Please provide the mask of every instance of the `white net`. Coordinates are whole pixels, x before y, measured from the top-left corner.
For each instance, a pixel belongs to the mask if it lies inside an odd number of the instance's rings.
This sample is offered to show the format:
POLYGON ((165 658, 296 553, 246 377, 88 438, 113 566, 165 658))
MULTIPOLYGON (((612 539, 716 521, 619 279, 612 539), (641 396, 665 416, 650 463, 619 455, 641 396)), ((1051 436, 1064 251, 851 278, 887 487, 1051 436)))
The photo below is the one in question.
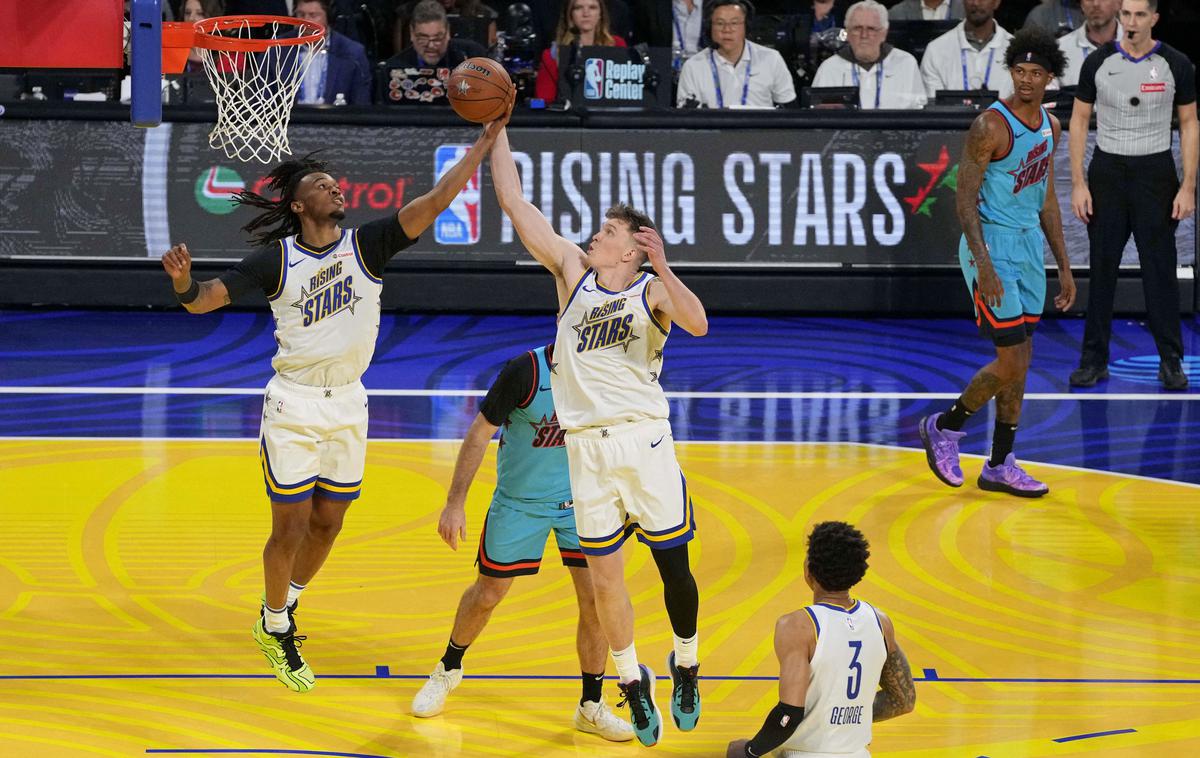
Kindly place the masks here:
POLYGON ((227 156, 245 162, 256 160, 265 163, 276 162, 282 154, 291 154, 287 133, 292 108, 299 88, 310 65, 324 49, 324 35, 311 36, 324 30, 319 26, 298 21, 292 23, 270 22, 260 25, 239 19, 235 22, 227 21, 215 29, 205 29, 206 33, 225 39, 254 40, 271 46, 261 52, 239 52, 201 47, 203 65, 214 92, 217 106, 217 121, 209 136, 210 147, 224 151, 227 156), (270 44, 269 40, 278 40, 281 44, 270 44))

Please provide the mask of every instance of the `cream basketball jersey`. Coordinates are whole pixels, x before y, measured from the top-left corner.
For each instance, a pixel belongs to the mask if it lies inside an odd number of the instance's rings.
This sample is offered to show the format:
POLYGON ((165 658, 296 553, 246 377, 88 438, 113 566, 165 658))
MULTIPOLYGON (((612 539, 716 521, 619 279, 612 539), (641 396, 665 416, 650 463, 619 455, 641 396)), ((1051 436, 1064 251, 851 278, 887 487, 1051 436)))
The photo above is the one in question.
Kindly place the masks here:
POLYGON ((663 353, 668 331, 653 315, 647 302, 646 288, 656 278, 644 272, 623 291, 611 291, 599 286, 594 270, 588 269, 576 285, 559 318, 551 377, 554 399, 561 428, 568 430, 607 426, 647 419, 668 419, 669 407, 659 381, 663 366, 663 353))
POLYGON ((864 750, 871 741, 873 703, 882 668, 887 658, 886 644, 878 616, 872 606, 857 600, 850 610, 823 603, 805 607, 817 635, 817 642, 811 662, 811 670, 803 720, 781 750, 823 754, 855 753, 864 750))
POLYGON ((359 249, 356 229, 346 229, 337 243, 321 252, 310 249, 293 236, 280 241, 281 273, 278 290, 268 296, 276 324, 275 336, 279 347, 271 365, 277 374, 298 384, 314 386, 339 386, 358 381, 369 365, 375 346, 379 327, 382 280, 369 272, 359 249))

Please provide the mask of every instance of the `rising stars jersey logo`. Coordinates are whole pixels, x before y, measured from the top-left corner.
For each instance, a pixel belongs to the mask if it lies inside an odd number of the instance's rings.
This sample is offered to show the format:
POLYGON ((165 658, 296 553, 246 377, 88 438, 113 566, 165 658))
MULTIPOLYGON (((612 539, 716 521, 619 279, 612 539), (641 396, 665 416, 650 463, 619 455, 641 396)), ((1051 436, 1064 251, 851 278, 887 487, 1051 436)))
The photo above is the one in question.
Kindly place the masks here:
POLYGON ((307 288, 302 284, 300 298, 290 305, 303 313, 302 326, 307 327, 320 321, 343 311, 348 311, 353 314, 355 305, 364 298, 355 294, 351 274, 341 278, 343 262, 339 261, 331 266, 324 268, 311 278, 307 288))
POLYGON ((621 297, 606 302, 589 310, 578 324, 572 325, 578 336, 576 353, 605 349, 619 345, 627 352, 631 343, 639 338, 632 330, 634 313, 624 313, 627 303, 627 298, 621 297))
POLYGON ((539 421, 531 421, 527 422, 534 430, 534 436, 531 442, 531 448, 552 448, 565 446, 565 431, 560 428, 556 412, 549 420, 544 414, 539 421))
POLYGON ((1017 168, 1008 172, 1014 179, 1013 195, 1018 194, 1025 189, 1043 182, 1047 179, 1050 167, 1049 142, 1041 142, 1034 149, 1030 151, 1017 168))

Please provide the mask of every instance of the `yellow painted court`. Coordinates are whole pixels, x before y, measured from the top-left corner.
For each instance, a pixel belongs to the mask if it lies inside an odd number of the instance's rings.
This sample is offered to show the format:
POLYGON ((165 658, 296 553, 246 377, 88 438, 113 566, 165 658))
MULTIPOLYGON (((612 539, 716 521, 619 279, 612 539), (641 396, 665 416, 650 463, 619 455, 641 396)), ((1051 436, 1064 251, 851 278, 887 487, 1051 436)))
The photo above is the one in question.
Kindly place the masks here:
MULTIPOLYGON (((579 691, 574 648, 574 600, 566 570, 547 559, 539 576, 520 579, 464 662, 467 678, 439 717, 419 721, 406 713, 412 696, 441 654, 459 595, 473 577, 473 544, 495 475, 490 453, 472 490, 470 546, 453 554, 434 530, 458 447, 455 443, 372 441, 364 490, 326 567, 304 596, 298 615, 306 656, 320 680, 314 692, 298 696, 274 681, 250 635, 261 592, 260 552, 270 524, 253 441, 0 440, 0 669, 0 755, 45 757, 98 755, 624 756, 646 751, 574 732, 570 720, 579 691)), ((879 756, 1200 756, 1200 491, 1193 486, 1031 464, 1029 471, 1051 485, 1051 496, 1031 502, 936 484, 919 451, 855 445, 679 443, 679 453, 696 505, 699 531, 691 557, 700 588, 703 718, 694 733, 668 729, 656 753, 719 756, 730 738, 753 735, 776 698, 771 633, 776 616, 810 602, 802 577, 803 536, 815 521, 838 518, 856 523, 873 543, 872 565, 860 595, 890 613, 918 680, 917 712, 876 726, 872 754, 879 756)), ((662 674, 671 639, 656 573, 646 549, 632 542, 627 549, 640 657, 662 674)), ((970 483, 980 462, 965 465, 970 483)))

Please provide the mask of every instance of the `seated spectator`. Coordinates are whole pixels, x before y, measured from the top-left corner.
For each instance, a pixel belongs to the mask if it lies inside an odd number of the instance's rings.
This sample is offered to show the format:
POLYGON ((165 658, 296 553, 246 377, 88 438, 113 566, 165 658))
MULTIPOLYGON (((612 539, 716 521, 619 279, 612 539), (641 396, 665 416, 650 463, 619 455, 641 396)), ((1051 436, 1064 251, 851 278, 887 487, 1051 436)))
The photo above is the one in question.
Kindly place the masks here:
POLYGON ((339 102, 338 94, 346 104, 371 104, 371 73, 363 45, 329 28, 330 0, 296 0, 293 7, 293 14, 296 18, 327 27, 326 44, 307 68, 299 89, 297 102, 303 104, 333 104, 339 102))
POLYGON ((843 0, 809 0, 802 4, 801 14, 811 17, 811 32, 814 34, 836 28, 840 28, 845 25, 846 11, 843 0))
POLYGON ((1123 35, 1122 28, 1117 19, 1120 10, 1121 0, 1083 0, 1081 8, 1085 21, 1078 29, 1058 39, 1058 45, 1067 58, 1066 71, 1058 83, 1063 87, 1072 87, 1078 85, 1079 76, 1084 60, 1093 52, 1108 42, 1120 39, 1123 35))
POLYGON ((476 41, 451 39, 449 24, 443 4, 437 0, 423 0, 412 9, 408 33, 413 44, 388 60, 382 66, 382 80, 380 84, 380 102, 405 103, 421 102, 447 104, 445 86, 453 69, 470 57, 485 55, 485 51, 476 41))
POLYGON ((1039 28, 1053 35, 1064 35, 1081 26, 1084 20, 1084 14, 1081 8, 1081 0, 1042 0, 1041 4, 1033 8, 1026 17, 1023 28, 1034 27, 1039 28))
POLYGON ((965 17, 963 0, 904 0, 893 7, 888 12, 890 21, 935 21, 953 19, 961 19, 965 17))
POLYGON ((848 41, 837 54, 822 63, 812 83, 812 87, 838 87, 853 86, 858 88, 860 109, 919 109, 924 107, 927 101, 925 89, 917 61, 911 54, 885 43, 889 22, 887 9, 875 0, 861 0, 850 7, 847 13, 846 29, 848 41))
MULTIPOLYGON (((496 43, 498 13, 481 0, 439 0, 447 17, 456 16, 462 19, 487 25, 485 40, 474 40, 488 48, 496 43)), ((412 44, 409 30, 411 29, 413 13, 416 6, 426 0, 411 0, 396 6, 395 49, 397 54, 412 44)), ((451 38, 460 38, 451 24, 451 38)))
POLYGON ((639 44, 643 43, 651 47, 672 48, 677 54, 676 65, 704 48, 703 32, 704 0, 671 0, 662 2, 642 2, 634 4, 634 41, 639 44))
POLYGON ((921 65, 921 69, 928 97, 932 100, 939 90, 995 90, 1002 99, 1012 94, 1012 78, 1004 66, 1004 56, 1012 35, 995 21, 994 14, 1001 0, 964 0, 965 18, 958 26, 932 41, 925 50, 921 65))
POLYGON ((742 107, 767 108, 794 103, 796 95, 792 78, 782 57, 777 51, 747 40, 747 9, 739 0, 712 0, 708 11, 712 40, 715 47, 691 57, 682 67, 677 94, 677 105, 681 107, 695 105, 711 108, 731 108, 742 107))
MULTIPOLYGON (((180 9, 181 20, 189 24, 224 15, 224 5, 223 0, 184 0, 180 9)), ((202 56, 199 48, 192 48, 189 52, 185 72, 200 72, 204 71, 202 56)), ((227 60, 226 56, 220 56, 218 60, 227 60)))
POLYGON ((626 47, 626 42, 622 37, 611 35, 605 0, 566 0, 563 5, 556 30, 556 42, 543 52, 535 83, 536 97, 551 102, 558 99, 559 62, 566 62, 571 46, 577 42, 581 46, 607 46, 626 47))

